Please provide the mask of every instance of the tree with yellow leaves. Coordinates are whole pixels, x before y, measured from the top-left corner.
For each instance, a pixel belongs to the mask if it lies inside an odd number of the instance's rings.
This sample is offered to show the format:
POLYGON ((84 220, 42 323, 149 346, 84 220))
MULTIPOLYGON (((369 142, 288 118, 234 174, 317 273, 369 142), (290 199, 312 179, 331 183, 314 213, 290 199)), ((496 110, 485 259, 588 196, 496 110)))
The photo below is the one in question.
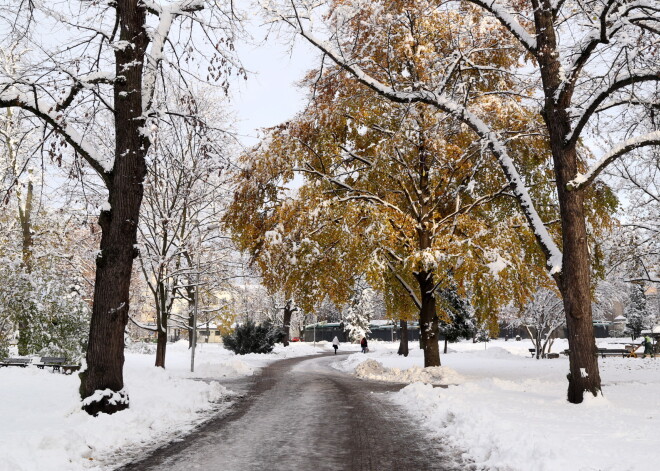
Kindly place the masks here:
MULTIPOLYGON (((658 75, 657 52, 660 47, 660 12, 651 1, 614 0, 603 2, 516 0, 421 0, 417 1, 385 0, 331 0, 311 3, 299 0, 267 0, 263 3, 273 22, 280 21, 312 44, 347 75, 393 103, 422 103, 460 122, 483 147, 484 154, 491 156, 511 187, 511 193, 543 253, 549 274, 562 294, 570 345, 569 403, 582 403, 585 391, 598 396, 602 387, 596 358, 591 309, 593 254, 589 249, 598 230, 592 224, 594 207, 607 207, 611 198, 605 184, 597 178, 611 163, 627 155, 638 155, 660 143, 656 122, 658 75), (535 133, 542 137, 552 159, 550 167, 559 215, 554 222, 561 230, 548 231, 544 200, 536 200, 533 184, 525 177, 525 161, 519 158, 515 143, 525 142, 497 121, 498 114, 482 106, 485 90, 475 87, 474 74, 503 84, 487 91, 493 101, 512 102, 523 95, 535 120, 543 123, 535 133), (447 38, 424 47, 427 75, 418 77, 397 71, 411 53, 392 46, 401 34, 398 26, 410 24, 420 10, 426 18, 445 13, 453 44, 449 55, 436 46, 447 38), (600 156, 591 155, 584 149, 586 135, 604 145, 600 156), (525 57, 517 69, 504 68, 501 57, 525 57), (507 84, 513 78, 525 83, 533 93, 525 94, 507 84), (493 41, 473 48, 472 38, 490 37, 493 41), (387 36, 388 42, 373 41, 378 36, 387 36), (375 59, 376 48, 382 59, 375 59)), ((415 51, 413 34, 410 49, 415 51)))
MULTIPOLYGON (((439 366, 438 331, 440 306, 436 295, 453 286, 462 297, 471 297, 478 316, 492 321, 498 309, 512 298, 521 303, 528 297, 530 285, 544 279, 542 253, 536 249, 531 231, 511 230, 525 223, 512 207, 508 183, 484 157, 481 147, 458 121, 422 104, 394 104, 353 80, 335 65, 309 74, 306 81, 314 97, 312 104, 294 120, 273 130, 256 154, 283 172, 299 171, 306 176, 305 191, 312 191, 321 201, 333 203, 319 206, 319 211, 330 206, 342 205, 346 208, 364 207, 369 229, 361 238, 377 257, 379 269, 370 269, 373 281, 387 271, 395 278, 418 311, 425 366, 439 366)), ((382 63, 387 48, 397 49, 405 60, 391 66, 390 72, 414 81, 425 80, 434 69, 427 66, 430 59, 438 54, 451 55, 455 41, 471 41, 474 50, 485 49, 503 38, 476 33, 471 37, 453 38, 453 22, 479 21, 476 17, 443 12, 406 12, 406 21, 394 24, 388 36, 367 35, 355 46, 367 49, 374 65, 382 63)), ((522 99, 502 101, 488 93, 501 86, 502 76, 492 76, 478 67, 480 61, 492 60, 475 51, 475 69, 464 73, 473 75, 472 87, 483 91, 474 101, 510 131, 512 137, 533 133, 538 124, 531 119, 522 99)), ((537 183, 536 192, 548 201, 548 215, 555 210, 548 196, 543 196, 549 188, 544 165, 548 155, 541 139, 528 138, 522 145, 513 144, 523 159, 529 161, 528 178, 537 183)), ((501 67, 516 67, 521 53, 499 57, 501 67)), ((504 85, 515 89, 516 83, 509 81, 504 85)), ((527 91, 522 89, 517 91, 522 97, 527 91)))

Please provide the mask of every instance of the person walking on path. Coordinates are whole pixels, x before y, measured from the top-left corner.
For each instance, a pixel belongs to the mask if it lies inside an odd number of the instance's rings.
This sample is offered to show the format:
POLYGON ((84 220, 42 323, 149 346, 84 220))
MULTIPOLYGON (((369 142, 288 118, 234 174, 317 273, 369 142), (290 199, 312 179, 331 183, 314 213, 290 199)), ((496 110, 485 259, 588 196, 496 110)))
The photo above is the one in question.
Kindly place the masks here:
POLYGON ((368 346, 366 337, 363 337, 361 341, 362 354, 363 353, 367 353, 368 351, 368 346))
POLYGON ((339 340, 337 336, 336 335, 333 339, 332 343, 334 350, 335 355, 336 355, 339 345, 339 340))

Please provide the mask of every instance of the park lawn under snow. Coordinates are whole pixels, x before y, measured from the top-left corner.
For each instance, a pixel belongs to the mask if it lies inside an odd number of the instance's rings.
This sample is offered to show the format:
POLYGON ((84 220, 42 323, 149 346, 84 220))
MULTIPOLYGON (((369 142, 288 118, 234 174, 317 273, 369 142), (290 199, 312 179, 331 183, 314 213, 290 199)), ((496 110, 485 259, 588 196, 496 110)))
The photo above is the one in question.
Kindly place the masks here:
MULTIPOLYGON (((604 397, 588 397, 582 405, 571 405, 566 400, 568 360, 564 355, 560 359, 538 360, 530 358, 531 341, 494 340, 487 344, 466 342, 450 344, 450 353, 441 356, 443 367, 424 373, 422 353, 412 341, 409 358, 398 357, 394 344, 371 342, 369 354, 355 354, 335 364, 336 368, 367 378, 413 383, 392 395, 392 399, 427 426, 428 435, 464 453, 464 457, 477 465, 479 469, 537 471, 607 470, 615 471, 632 470, 660 461, 660 359, 651 359, 610 357, 599 360, 604 397), (450 384, 447 388, 434 387, 429 381, 439 384, 450 384)), ((611 342, 625 342, 627 339, 599 339, 598 346, 604 347, 611 342)), ((552 351, 560 351, 567 347, 566 340, 557 340, 552 351)))
POLYGON ((278 345, 273 354, 237 356, 218 345, 204 343, 196 350, 196 373, 190 373, 190 357, 186 341, 168 345, 166 370, 154 367, 154 345, 143 346, 139 354, 135 348, 127 350, 124 374, 125 386, 130 396, 130 409, 113 415, 104 415, 94 418, 81 411, 78 391, 79 381, 76 375, 69 376, 52 372, 48 369, 6 367, 0 369, 0 469, 16 471, 70 471, 96 469, 110 469, 129 460, 139 452, 156 447, 179 435, 189 431, 213 413, 229 405, 233 393, 212 379, 228 379, 251 375, 259 368, 278 359, 313 354, 312 345, 292 344, 288 349, 278 345))
MULTIPOLYGON (((412 347, 408 359, 396 355, 397 344, 371 342, 369 354, 357 353, 337 359, 336 368, 371 379, 412 383, 390 397, 426 426, 429 436, 457 449, 481 469, 539 471, 608 470, 631 470, 660 460, 660 359, 607 358, 599 361, 605 397, 590 398, 582 405, 569 405, 565 400, 568 359, 538 360, 529 357, 530 341, 494 341, 487 344, 466 342, 450 345, 450 353, 442 356, 442 368, 422 369, 422 351, 412 347), (428 383, 450 384, 445 390, 428 383)), ((278 345, 274 354, 237 356, 214 344, 202 345, 197 354, 195 374, 189 373, 190 359, 185 342, 168 346, 167 370, 153 368, 154 352, 126 351, 125 383, 131 398, 131 408, 115 415, 92 418, 80 410, 77 378, 35 368, 0 368, 0 468, 15 471, 56 471, 110 469, 189 430, 231 402, 232 392, 213 380, 244 377, 277 359, 331 351, 330 345, 322 341, 316 348, 309 344, 292 344, 286 349, 278 345)), ((342 344, 339 351, 358 350, 359 346, 342 344)), ((566 348, 565 342, 556 342, 554 352, 566 348)), ((626 339, 598 341, 600 346, 626 339)))

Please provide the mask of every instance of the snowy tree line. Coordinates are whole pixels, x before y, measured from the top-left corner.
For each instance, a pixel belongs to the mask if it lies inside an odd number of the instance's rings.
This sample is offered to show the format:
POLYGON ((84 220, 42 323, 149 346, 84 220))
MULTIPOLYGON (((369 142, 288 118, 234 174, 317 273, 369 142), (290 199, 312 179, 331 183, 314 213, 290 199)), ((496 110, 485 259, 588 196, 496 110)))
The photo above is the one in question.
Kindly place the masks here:
MULTIPOLYGON (((11 2, 0 2, 3 31, 0 106, 7 112, 2 124, 4 203, 1 226, 5 312, 0 333, 5 339, 15 327, 25 334, 18 344, 35 352, 61 348, 86 357, 80 392, 89 414, 117 412, 130 404, 123 382, 124 336, 128 323, 154 330, 158 340, 156 364, 164 368, 168 326, 190 329, 193 311, 230 324, 253 314, 254 299, 239 313, 236 277, 245 273, 237 248, 268 294, 262 316, 280 320, 288 343, 292 319, 318 312, 326 302, 336 306, 358 337, 380 299, 385 315, 405 328, 409 321, 419 321, 425 366, 440 366, 439 336, 458 337, 471 328, 495 333, 502 309, 512 306, 523 320, 533 311, 546 313, 541 331, 556 329, 558 311, 569 329, 570 361, 568 400, 575 403, 601 391, 592 320, 623 299, 632 325, 647 312, 640 291, 658 282, 658 82, 659 14, 654 2, 458 1, 261 1, 263 16, 285 36, 301 37, 320 51, 319 65, 303 79, 310 105, 288 122, 265 131, 263 141, 246 151, 235 150, 222 96, 233 78, 246 76, 233 45, 242 32, 241 12, 230 2, 121 0, 114 2, 28 2, 17 10, 11 2), (77 345, 61 346, 56 327, 80 337, 89 322, 89 336, 77 345), (140 325, 140 300, 154 312, 154 325, 140 325), (295 176, 304 183, 292 189, 295 176)), ((537 332, 536 344, 549 341, 537 332)))

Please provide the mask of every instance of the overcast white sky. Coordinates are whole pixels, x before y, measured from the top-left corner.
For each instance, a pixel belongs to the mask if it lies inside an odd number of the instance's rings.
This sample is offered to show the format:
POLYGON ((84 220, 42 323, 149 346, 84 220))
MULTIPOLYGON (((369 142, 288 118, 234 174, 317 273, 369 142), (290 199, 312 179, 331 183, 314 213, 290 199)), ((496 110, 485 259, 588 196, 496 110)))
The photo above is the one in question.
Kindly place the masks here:
POLYGON ((297 87, 296 83, 304 76, 305 72, 317 65, 319 56, 316 50, 301 40, 297 40, 293 50, 284 40, 278 39, 274 33, 266 41, 267 28, 254 18, 248 28, 253 37, 254 45, 243 42, 237 44, 237 50, 245 68, 250 72, 247 81, 241 80, 234 83, 231 90, 231 104, 238 119, 237 126, 242 142, 247 146, 255 143, 258 129, 279 124, 294 116, 305 104, 304 91, 297 87))

